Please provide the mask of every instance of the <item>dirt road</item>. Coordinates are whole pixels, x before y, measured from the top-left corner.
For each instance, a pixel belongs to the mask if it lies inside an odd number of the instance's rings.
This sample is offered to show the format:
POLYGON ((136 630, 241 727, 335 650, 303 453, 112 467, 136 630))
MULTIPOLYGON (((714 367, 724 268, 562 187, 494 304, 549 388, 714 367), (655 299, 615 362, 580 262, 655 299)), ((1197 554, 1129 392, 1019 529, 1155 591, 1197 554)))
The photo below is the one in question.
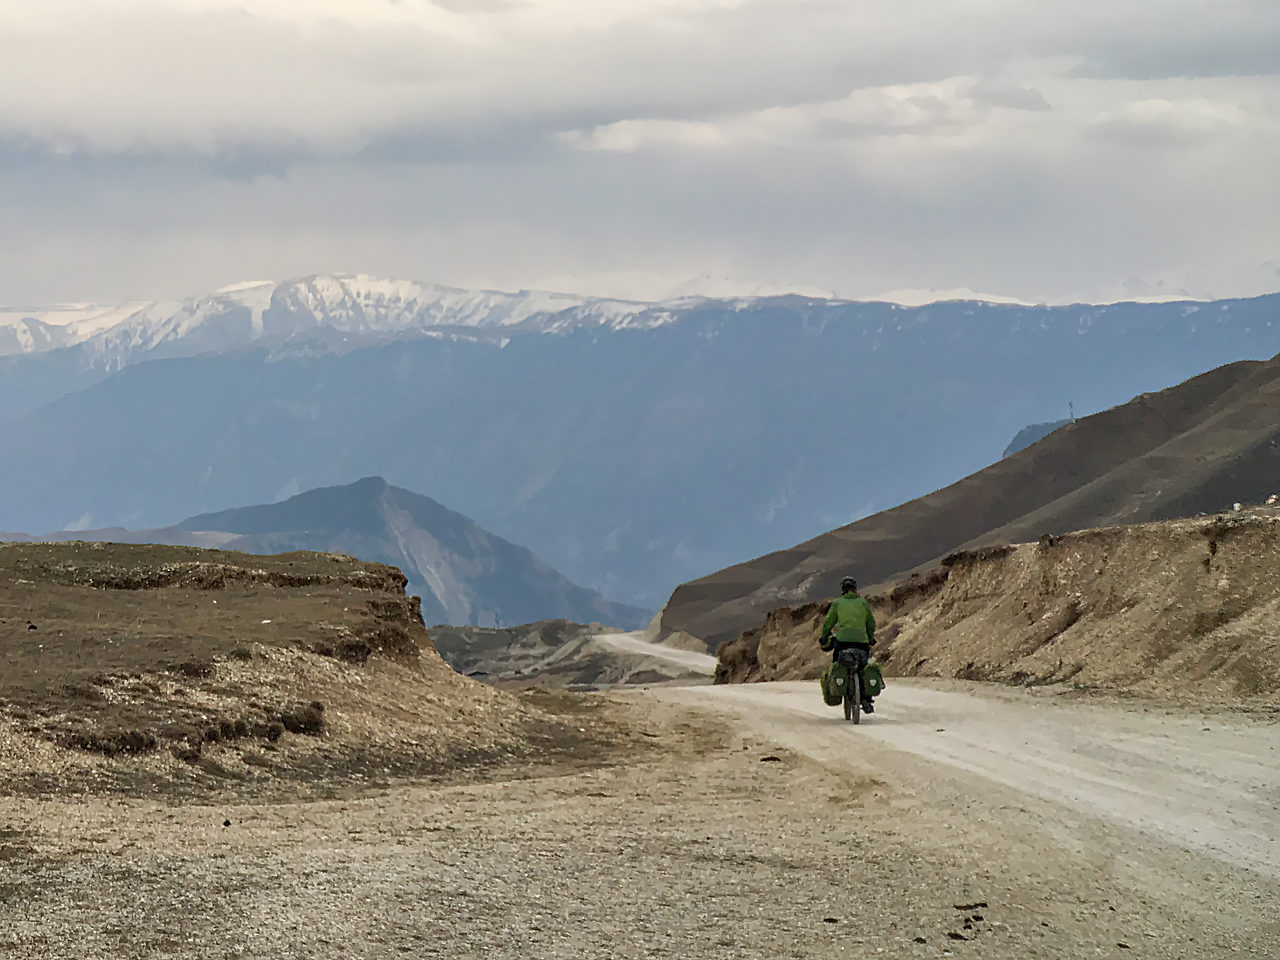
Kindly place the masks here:
POLYGON ((710 676, 715 670, 716 658, 707 654, 670 647, 652 643, 643 639, 642 632, 622 633, 603 634, 594 638, 594 642, 612 651, 647 657, 678 665, 692 671, 710 676))
MULTIPOLYGON (((821 703, 814 681, 666 689, 662 698, 712 711, 826 765, 865 767, 869 745, 880 760, 903 768, 903 758, 889 759, 885 751, 899 751, 949 766, 1067 808, 1082 816, 1100 818, 1280 880, 1280 726, 1236 718, 1207 718, 1088 702, 1068 702, 1027 689, 944 681, 894 680, 877 713, 855 728, 836 721, 840 712, 821 703)), ((632 652, 684 659, 690 668, 714 669, 714 658, 648 643, 633 633, 598 638, 632 652)))
POLYGON ((711 710, 825 764, 864 768, 868 761, 902 770, 910 765, 896 751, 955 768, 1089 817, 1100 818, 1280 880, 1280 726, 1242 719, 1192 717, 1091 703, 1063 703, 1050 696, 980 684, 893 681, 877 713, 855 728, 837 720, 838 711, 822 705, 814 682, 754 684, 655 691, 655 695, 711 710))

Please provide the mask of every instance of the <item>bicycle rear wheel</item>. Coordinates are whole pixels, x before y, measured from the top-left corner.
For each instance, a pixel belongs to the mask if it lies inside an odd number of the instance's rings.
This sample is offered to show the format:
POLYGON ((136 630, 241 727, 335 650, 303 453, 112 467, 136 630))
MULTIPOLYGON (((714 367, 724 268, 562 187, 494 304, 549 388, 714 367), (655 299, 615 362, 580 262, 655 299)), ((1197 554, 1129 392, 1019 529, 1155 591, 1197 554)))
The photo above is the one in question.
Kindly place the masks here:
POLYGON ((846 686, 844 705, 845 719, 855 724, 860 724, 862 697, 862 683, 860 671, 855 671, 846 686))

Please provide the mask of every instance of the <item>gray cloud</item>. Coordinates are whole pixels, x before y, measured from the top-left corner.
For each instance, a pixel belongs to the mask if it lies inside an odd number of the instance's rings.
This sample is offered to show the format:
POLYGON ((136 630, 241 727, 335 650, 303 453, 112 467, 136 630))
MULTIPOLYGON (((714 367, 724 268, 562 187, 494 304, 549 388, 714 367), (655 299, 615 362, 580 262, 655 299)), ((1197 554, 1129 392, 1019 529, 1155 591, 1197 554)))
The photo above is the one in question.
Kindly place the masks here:
MULTIPOLYGON (((407 130, 449 132, 508 122, 536 135, 590 117, 596 125, 630 119, 705 119, 754 110, 839 99, 860 88, 931 82, 965 74, 978 77, 987 96, 1024 96, 1015 106, 1028 105, 1028 85, 1001 75, 1010 61, 1074 57, 1076 75, 1192 76, 1198 61, 1215 75, 1232 62, 1239 68, 1280 62, 1280 14, 1249 3, 1202 5, 1136 0, 1123 6, 1082 0, 1068 17, 1049 1, 987 4, 988 18, 979 19, 966 4, 913 0, 852 5, 836 0, 758 0, 741 4, 695 3, 635 3, 636 15, 572 29, 573 15, 552 2, 543 20, 519 14, 541 4, 455 5, 450 16, 346 23, 321 16, 257 17, 234 5, 200 4, 187 13, 138 3, 113 17, 100 12, 37 29, 7 31, 0 47, 0 127, 46 144, 51 151, 138 152, 179 149, 208 154, 239 150, 313 149, 342 155, 407 130)), ((419 12, 439 5, 390 4, 419 12)))
POLYGON ((1237 0, 1233 2, 1207 4, 1194 0, 1173 0, 1157 3, 1149 2, 1119 5, 1115 14, 1097 24, 1098 29, 1079 37, 1077 51, 1083 60, 1073 73, 1079 76, 1136 79, 1202 78, 1280 75, 1280 7, 1269 0, 1237 0))
POLYGON ((1017 110, 1046 111, 1053 109, 1042 92, 1030 86, 1002 78, 983 78, 972 87, 970 94, 976 101, 991 106, 1017 110))
POLYGON ((1280 34, 1280 8, 1241 0, 1209 6, 1184 0, 999 1, 976 6, 956 0, 744 0, 463 3, 260 0, 249 13, 226 0, 122 0, 113 8, 50 0, 0 14, 0 240, 17 253, 0 265, 0 301, 191 292, 246 277, 356 269, 467 284, 526 286, 550 282, 613 293, 655 296, 695 275, 802 285, 862 296, 900 287, 964 286, 1040 299, 1097 297, 1144 276, 1227 294, 1271 282, 1280 229, 1265 212, 1279 207, 1280 126, 1275 110, 1276 75, 1260 76, 1280 34))

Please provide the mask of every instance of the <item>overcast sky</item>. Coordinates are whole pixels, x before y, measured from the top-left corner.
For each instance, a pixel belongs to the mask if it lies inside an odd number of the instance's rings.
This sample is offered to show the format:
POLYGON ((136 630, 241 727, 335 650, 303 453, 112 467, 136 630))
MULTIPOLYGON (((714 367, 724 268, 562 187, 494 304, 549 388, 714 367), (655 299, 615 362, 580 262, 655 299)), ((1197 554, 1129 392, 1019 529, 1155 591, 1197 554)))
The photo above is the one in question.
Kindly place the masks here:
POLYGON ((1047 301, 1174 293, 1225 297, 1280 289, 1280 6, 1268 0, 380 0, 0 0, 0 304, 190 295, 245 279, 356 271, 469 286, 542 287, 630 296, 801 288, 863 297, 908 288, 966 289, 1047 301))

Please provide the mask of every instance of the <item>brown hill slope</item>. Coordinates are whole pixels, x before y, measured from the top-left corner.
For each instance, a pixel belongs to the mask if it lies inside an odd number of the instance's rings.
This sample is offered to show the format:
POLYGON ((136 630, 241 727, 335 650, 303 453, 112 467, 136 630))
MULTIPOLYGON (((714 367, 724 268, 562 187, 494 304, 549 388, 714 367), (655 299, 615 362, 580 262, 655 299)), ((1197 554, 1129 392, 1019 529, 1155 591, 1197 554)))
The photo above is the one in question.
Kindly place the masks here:
MULTIPOLYGON (((1280 700, 1280 508, 1261 508, 1214 517, 1089 530, 1020 545, 967 552, 872 599, 882 629, 876 651, 890 674, 977 679, 1032 685, 1062 683, 1164 694, 1184 689, 1202 695, 1280 700)), ((817 603, 772 611, 765 626, 722 648, 717 680, 725 682, 815 677, 829 657, 815 646, 825 606, 817 603)))
POLYGON ((411 779, 554 751, 590 751, 594 725, 578 715, 565 722, 535 705, 460 676, 440 660, 421 621, 417 598, 404 596, 405 577, 394 568, 334 554, 296 553, 268 557, 191 548, 89 543, 0 545, 0 792, 37 793, 52 789, 184 792, 227 789, 303 791, 411 779))
POLYGON ((1022 540, 1094 526, 1162 520, 1220 510, 1235 501, 1258 502, 1280 485, 1280 360, 1244 362, 1218 368, 1160 393, 1142 395, 1129 403, 1063 427, 1039 443, 939 491, 784 550, 727 569, 676 588, 660 621, 665 636, 681 633, 701 638, 713 649, 762 622, 770 609, 830 597, 842 575, 851 570, 866 584, 887 583, 960 548, 1022 540))

